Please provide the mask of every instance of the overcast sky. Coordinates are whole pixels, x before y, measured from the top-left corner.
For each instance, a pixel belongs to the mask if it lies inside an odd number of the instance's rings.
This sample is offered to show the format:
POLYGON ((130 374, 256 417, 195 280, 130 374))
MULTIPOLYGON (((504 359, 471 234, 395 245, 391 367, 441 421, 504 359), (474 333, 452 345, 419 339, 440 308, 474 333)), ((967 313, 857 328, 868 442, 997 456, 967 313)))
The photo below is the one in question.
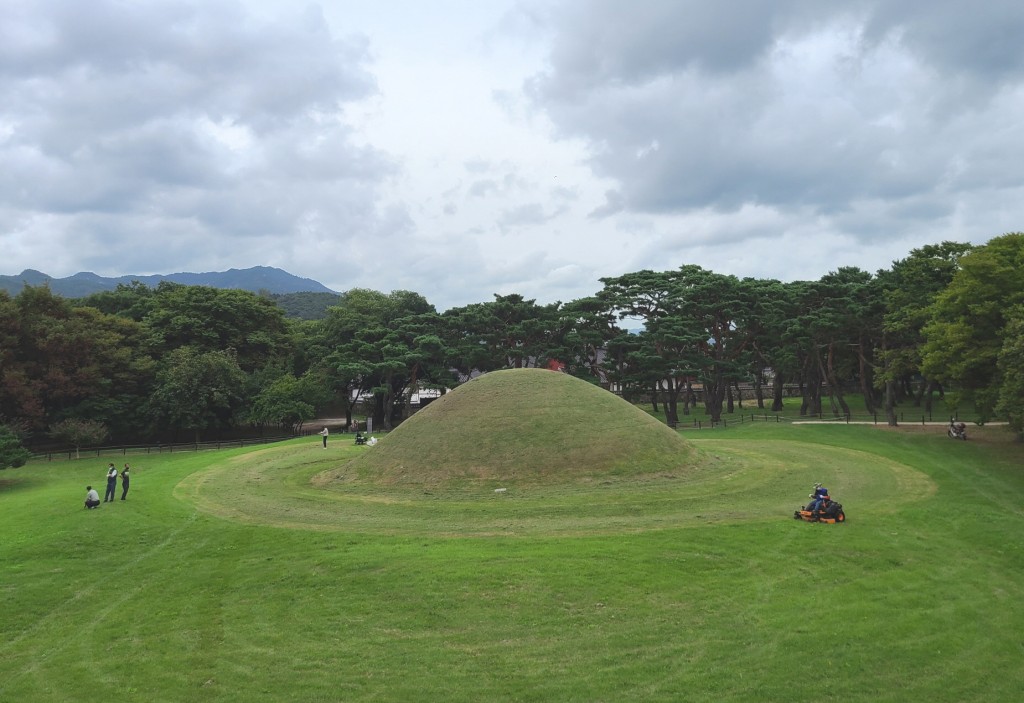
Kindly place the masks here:
POLYGON ((354 287, 417 290, 441 310, 515 292, 543 303, 588 296, 601 288, 600 277, 694 263, 717 272, 785 280, 814 279, 843 265, 877 270, 924 244, 950 240, 979 243, 1024 227, 1024 4, 1018 1, 622 0, 470 0, 252 1, 0 0, 0 274, 34 268, 59 278, 84 270, 108 276, 275 266, 341 291, 354 287))

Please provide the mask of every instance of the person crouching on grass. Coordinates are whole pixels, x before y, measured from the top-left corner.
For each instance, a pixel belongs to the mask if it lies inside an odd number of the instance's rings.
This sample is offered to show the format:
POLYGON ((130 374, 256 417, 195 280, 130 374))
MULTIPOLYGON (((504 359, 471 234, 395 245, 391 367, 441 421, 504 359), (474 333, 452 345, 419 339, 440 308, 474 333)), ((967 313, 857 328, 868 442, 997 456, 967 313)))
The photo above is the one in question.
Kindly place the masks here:
POLYGON ((100 503, 99 493, 91 486, 87 486, 87 493, 85 501, 85 507, 88 509, 93 509, 98 507, 100 503))

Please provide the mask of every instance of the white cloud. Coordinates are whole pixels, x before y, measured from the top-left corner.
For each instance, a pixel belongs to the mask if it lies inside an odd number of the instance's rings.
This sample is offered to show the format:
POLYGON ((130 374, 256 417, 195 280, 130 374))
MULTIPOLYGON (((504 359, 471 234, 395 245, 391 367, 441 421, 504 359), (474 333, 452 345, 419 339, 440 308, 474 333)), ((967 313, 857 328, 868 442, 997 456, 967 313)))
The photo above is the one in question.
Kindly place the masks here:
MULTIPOLYGON (((390 218, 374 210, 381 184, 395 172, 393 160, 379 150, 356 143, 343 118, 344 105, 374 95, 374 79, 365 69, 365 42, 336 40, 319 11, 285 12, 273 21, 258 21, 233 2, 144 4, 50 2, 18 6, 19 11, 1 21, 3 36, 30 37, 3 50, 7 70, 0 73, 0 89, 10 97, 3 108, 7 137, 0 146, 0 157, 8 166, 0 177, 0 200, 5 208, 21 213, 22 229, 2 234, 9 248, 21 238, 60 241, 68 266, 93 266, 110 274, 160 272, 167 266, 209 269, 216 261, 236 265, 271 263, 258 257, 277 256, 289 249, 289 238, 314 234, 320 226, 333 237, 378 230, 390 218)), ((21 266, 47 267, 32 247, 22 247, 21 266)))
POLYGON ((981 242, 1022 225, 1019 119, 1024 103, 1023 10, 1018 4, 865 0, 842 4, 789 0, 749 3, 500 0, 492 3, 338 0, 301 9, 284 0, 120 3, 113 0, 8 0, 0 25, 0 237, 10 274, 31 267, 59 276, 87 269, 107 275, 274 265, 338 288, 416 289, 442 309, 513 292, 545 302, 596 293, 600 277, 692 262, 723 273, 778 278, 815 278, 839 266, 883 267, 916 246, 946 239, 981 242))

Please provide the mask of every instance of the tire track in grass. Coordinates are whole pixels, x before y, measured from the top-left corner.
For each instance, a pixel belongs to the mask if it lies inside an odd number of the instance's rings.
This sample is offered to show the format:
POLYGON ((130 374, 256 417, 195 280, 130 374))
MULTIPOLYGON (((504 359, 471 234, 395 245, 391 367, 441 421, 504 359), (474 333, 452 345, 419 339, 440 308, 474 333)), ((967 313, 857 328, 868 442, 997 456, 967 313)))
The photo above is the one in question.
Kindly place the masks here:
MULTIPOLYGON (((144 582, 139 584, 136 566, 158 554, 178 539, 179 535, 193 525, 198 517, 198 513, 192 513, 181 526, 171 532, 162 540, 151 548, 125 563, 113 572, 104 572, 103 577, 80 589, 16 636, 0 643, 0 657, 14 659, 12 652, 17 651, 24 657, 26 650, 18 648, 21 643, 53 626, 66 634, 60 639, 48 637, 48 641, 60 641, 60 649, 68 649, 77 643, 89 639, 97 627, 126 603, 151 586, 161 575, 156 573, 144 582), (123 590, 116 599, 104 599, 98 610, 89 610, 89 619, 82 620, 83 606, 105 586, 112 577, 115 582, 133 583, 133 588, 123 590), (73 627, 66 626, 68 620, 78 623, 73 627), (119 578, 130 573, 132 578, 119 578)), ((0 697, 16 680, 36 673, 49 655, 58 650, 50 646, 44 656, 34 656, 29 652, 29 664, 17 671, 8 679, 0 683, 0 697)))
POLYGON ((926 498, 937 490, 933 481, 921 471, 892 459, 860 450, 788 440, 707 439, 693 442, 701 454, 701 471, 683 476, 664 472, 638 476, 582 476, 576 471, 563 483, 469 481, 463 479, 445 484, 384 484, 345 467, 349 452, 325 458, 318 448, 273 448, 231 458, 187 477, 174 488, 174 495, 202 511, 230 521, 304 530, 447 537, 538 536, 572 536, 625 533, 698 526, 725 521, 756 522, 790 516, 814 481, 821 480, 831 488, 836 499, 858 512, 862 506, 877 514, 896 512, 896 495, 901 505, 926 498), (496 495, 493 489, 499 485, 508 491, 496 495))

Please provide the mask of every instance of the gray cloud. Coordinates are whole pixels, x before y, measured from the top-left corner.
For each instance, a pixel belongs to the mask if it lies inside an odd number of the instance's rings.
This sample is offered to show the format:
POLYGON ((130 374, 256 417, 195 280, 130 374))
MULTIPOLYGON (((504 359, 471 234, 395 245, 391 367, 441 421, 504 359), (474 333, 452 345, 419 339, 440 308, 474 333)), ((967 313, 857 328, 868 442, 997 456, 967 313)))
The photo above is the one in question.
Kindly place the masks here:
POLYGON ((417 289, 442 308, 515 291, 544 302, 593 294, 602 276, 689 263, 736 275, 813 278, 842 265, 879 268, 917 246, 946 239, 979 242, 1020 226, 1024 144, 1017 135, 1024 102, 1024 12, 1015 2, 778 0, 774 2, 671 0, 506 0, 468 5, 399 3, 408 22, 396 22, 394 3, 328 3, 303 10, 284 0, 156 0, 139 4, 111 0, 6 0, 0 20, 0 242, 11 274, 28 267, 63 276, 85 268, 112 275, 275 265, 338 288, 417 289))
POLYGON ((864 29, 865 39, 881 43, 895 35, 912 51, 943 70, 948 80, 950 73, 967 75, 991 86, 1007 80, 1016 84, 1024 67, 1024 54, 1020 49, 1020 38, 1024 33, 1024 7, 1012 0, 992 0, 982 5, 956 0, 910 0, 897 3, 880 2, 874 5, 864 29))
POLYGON ((1010 39, 1024 21, 1024 6, 999 2, 991 13, 961 2, 923 3, 857 3, 842 5, 803 2, 747 3, 741 13, 732 3, 670 2, 617 3, 609 0, 595 3, 572 3, 551 18, 556 33, 548 69, 528 82, 527 91, 554 122, 561 136, 587 140, 595 172, 620 184, 593 214, 599 218, 621 212, 682 213, 709 206, 730 213, 750 203, 831 216, 877 201, 896 218, 948 209, 950 197, 970 197, 970 189, 1016 184, 1020 145, 1008 135, 1024 101, 1022 54, 1010 39))
POLYGON ((723 76, 743 71, 756 64, 772 49, 781 34, 816 26, 835 11, 811 0, 779 0, 771 3, 749 2, 728 2, 708 3, 697 0, 644 0, 640 2, 624 3, 613 0, 594 0, 590 2, 565 2, 547 15, 556 35, 551 54, 552 70, 538 86, 548 98, 573 98, 598 90, 643 84, 655 78, 688 70, 723 76))
POLYGON ((477 197, 481 198, 497 192, 499 188, 498 182, 492 179, 481 179, 483 180, 474 181, 467 190, 467 194, 471 197, 477 197))
POLYGON ((481 160, 474 160, 464 164, 466 171, 475 178, 466 191, 467 196, 474 198, 483 198, 499 195, 504 196, 527 190, 531 187, 530 183, 518 173, 515 167, 507 163, 493 163, 481 160))
POLYGON ((511 228, 541 224, 551 219, 551 215, 547 214, 544 209, 543 204, 539 203, 529 203, 504 211, 498 221, 499 226, 503 231, 511 228))
MULTIPOLYGON (((20 226, 1 235, 8 246, 15 237, 36 237, 41 230, 67 247, 82 247, 92 239, 99 252, 129 251, 143 239, 162 242, 164 260, 134 256, 139 274, 175 261, 180 268, 211 260, 258 262, 264 247, 256 241, 241 246, 236 238, 268 238, 280 250, 282 237, 350 238, 392 231, 396 218, 378 209, 380 185, 397 171, 395 162, 383 152, 358 142, 343 120, 343 107, 375 95, 365 39, 334 37, 316 6, 263 19, 236 2, 159 2, 128 4, 106 0, 88 3, 52 0, 16 3, 0 19, 0 92, 6 96, 0 111, 0 204, 20 226)), ((111 261, 98 256, 82 260, 98 264, 111 261)))

